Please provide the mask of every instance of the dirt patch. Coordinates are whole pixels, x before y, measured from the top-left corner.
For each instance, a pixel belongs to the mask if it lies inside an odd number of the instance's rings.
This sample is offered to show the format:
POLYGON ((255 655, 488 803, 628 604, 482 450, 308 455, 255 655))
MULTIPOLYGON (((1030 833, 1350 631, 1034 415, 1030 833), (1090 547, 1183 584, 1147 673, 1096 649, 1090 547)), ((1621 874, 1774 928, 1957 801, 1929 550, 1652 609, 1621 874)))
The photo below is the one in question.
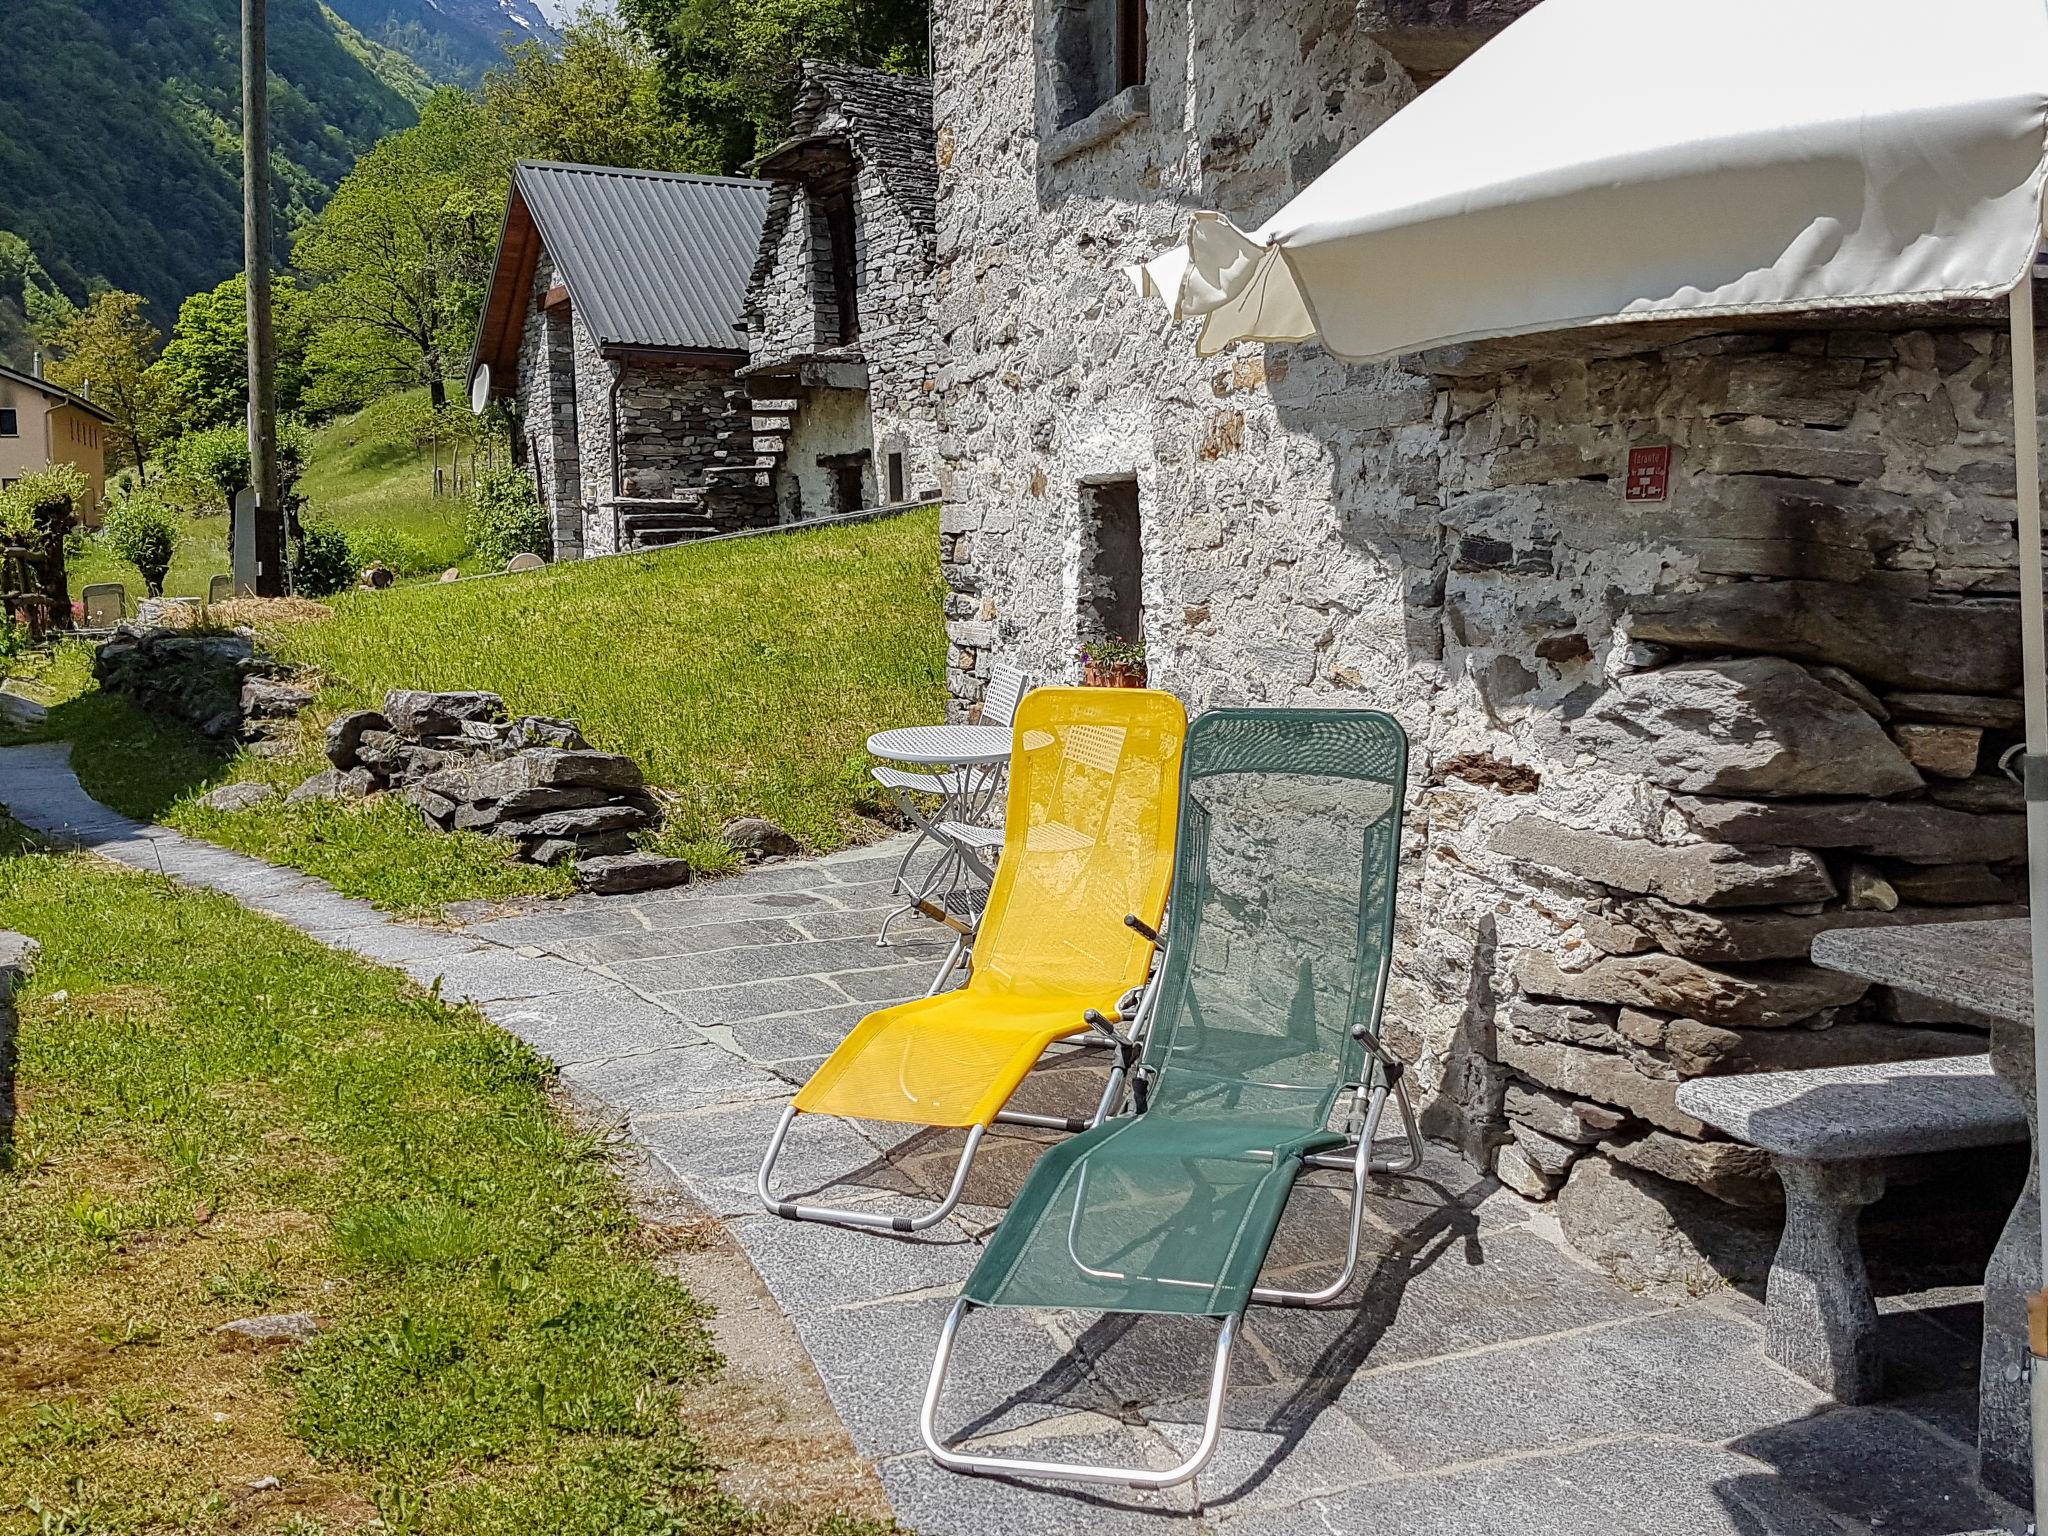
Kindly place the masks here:
MULTIPOLYGON (((805 1524, 834 1513, 887 1522, 892 1514, 875 1469, 856 1451, 791 1323, 776 1305, 723 1224, 672 1184, 628 1143, 614 1149, 614 1164, 627 1189, 653 1262, 714 1311, 706 1326, 726 1363, 721 1376, 690 1394, 689 1423, 721 1470, 721 1487, 737 1498, 805 1524)), ((558 1107, 588 1125, 592 1117, 567 1094, 557 1094, 558 1107)))

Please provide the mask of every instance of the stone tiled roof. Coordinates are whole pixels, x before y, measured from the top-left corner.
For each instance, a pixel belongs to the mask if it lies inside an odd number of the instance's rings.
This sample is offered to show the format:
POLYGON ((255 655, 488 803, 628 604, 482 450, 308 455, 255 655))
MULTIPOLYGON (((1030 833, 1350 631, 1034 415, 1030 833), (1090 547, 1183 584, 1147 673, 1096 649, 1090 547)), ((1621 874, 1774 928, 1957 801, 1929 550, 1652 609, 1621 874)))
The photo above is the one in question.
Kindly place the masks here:
POLYGON ((900 75, 857 66, 811 61, 803 66, 803 82, 792 118, 792 133, 810 133, 829 107, 836 106, 849 123, 848 136, 865 161, 876 167, 916 228, 929 240, 935 231, 938 182, 931 82, 927 78, 900 75))

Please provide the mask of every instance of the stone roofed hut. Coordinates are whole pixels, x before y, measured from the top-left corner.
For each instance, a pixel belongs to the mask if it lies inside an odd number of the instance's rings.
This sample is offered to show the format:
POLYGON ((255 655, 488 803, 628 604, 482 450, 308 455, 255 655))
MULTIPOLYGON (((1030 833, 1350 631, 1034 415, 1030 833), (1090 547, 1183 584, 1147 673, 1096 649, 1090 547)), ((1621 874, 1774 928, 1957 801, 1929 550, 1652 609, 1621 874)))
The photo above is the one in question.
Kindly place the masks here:
POLYGON ((524 160, 517 165, 472 367, 489 366, 489 393, 518 407, 515 443, 548 506, 557 560, 658 545, 775 521, 768 478, 754 468, 751 408, 737 374, 748 358, 740 321, 746 279, 757 249, 769 191, 765 182, 524 160))
POLYGON ((1424 1125, 1534 1200, 1558 1198, 1571 1240, 1634 1279, 1683 1282, 1725 1255, 1698 1232, 1771 1224, 1778 1192, 1765 1160, 1677 1110, 1676 1085, 1687 1076, 1984 1051, 1982 1021, 1812 967, 1805 956, 1819 930, 2018 913, 2024 840, 2020 793, 1996 768, 2021 723, 2010 366, 2001 313, 1962 308, 1768 321, 1738 331, 1614 326, 1354 367, 1311 345, 1240 345, 1208 360, 1134 293, 1120 269, 1165 249, 1204 207, 1254 228, 1530 0, 1308 0, 1272 7, 1143 7, 1142 0, 1066 0, 1046 8, 952 0, 935 8, 935 104, 941 183, 936 299, 952 695, 964 711, 999 657, 1053 681, 1076 676, 1078 644, 1103 632, 1143 637, 1152 679, 1198 708, 1239 703, 1390 708, 1414 739, 1400 932, 1387 1029, 1430 1093, 1424 1125))
POLYGON ((931 127, 931 81, 854 66, 806 61, 787 138, 759 158, 752 169, 774 186, 745 304, 750 359, 744 373, 756 401, 756 447, 776 475, 778 504, 785 520, 937 495, 938 463, 934 383, 938 353, 929 321, 938 175, 931 127))

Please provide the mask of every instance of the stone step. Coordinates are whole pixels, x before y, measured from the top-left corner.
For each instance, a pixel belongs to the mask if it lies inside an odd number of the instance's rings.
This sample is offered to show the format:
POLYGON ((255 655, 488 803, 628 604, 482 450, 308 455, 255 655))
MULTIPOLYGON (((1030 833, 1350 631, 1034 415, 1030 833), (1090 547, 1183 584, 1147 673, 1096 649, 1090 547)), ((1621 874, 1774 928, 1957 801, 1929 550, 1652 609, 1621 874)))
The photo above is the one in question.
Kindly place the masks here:
POLYGON ((787 438, 785 434, 778 432, 756 432, 752 439, 753 450, 757 455, 769 460, 779 459, 786 450, 787 438))

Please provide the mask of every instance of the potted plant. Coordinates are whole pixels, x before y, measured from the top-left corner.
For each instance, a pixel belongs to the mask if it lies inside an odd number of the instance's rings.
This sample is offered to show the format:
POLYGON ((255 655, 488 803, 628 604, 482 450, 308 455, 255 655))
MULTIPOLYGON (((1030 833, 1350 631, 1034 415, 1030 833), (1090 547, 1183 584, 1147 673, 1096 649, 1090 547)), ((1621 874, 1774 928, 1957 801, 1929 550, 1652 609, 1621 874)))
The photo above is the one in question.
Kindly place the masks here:
POLYGON ((1085 686, 1101 687, 1143 688, 1148 684, 1144 641, 1105 636, 1086 641, 1080 653, 1083 664, 1083 682, 1085 686))

